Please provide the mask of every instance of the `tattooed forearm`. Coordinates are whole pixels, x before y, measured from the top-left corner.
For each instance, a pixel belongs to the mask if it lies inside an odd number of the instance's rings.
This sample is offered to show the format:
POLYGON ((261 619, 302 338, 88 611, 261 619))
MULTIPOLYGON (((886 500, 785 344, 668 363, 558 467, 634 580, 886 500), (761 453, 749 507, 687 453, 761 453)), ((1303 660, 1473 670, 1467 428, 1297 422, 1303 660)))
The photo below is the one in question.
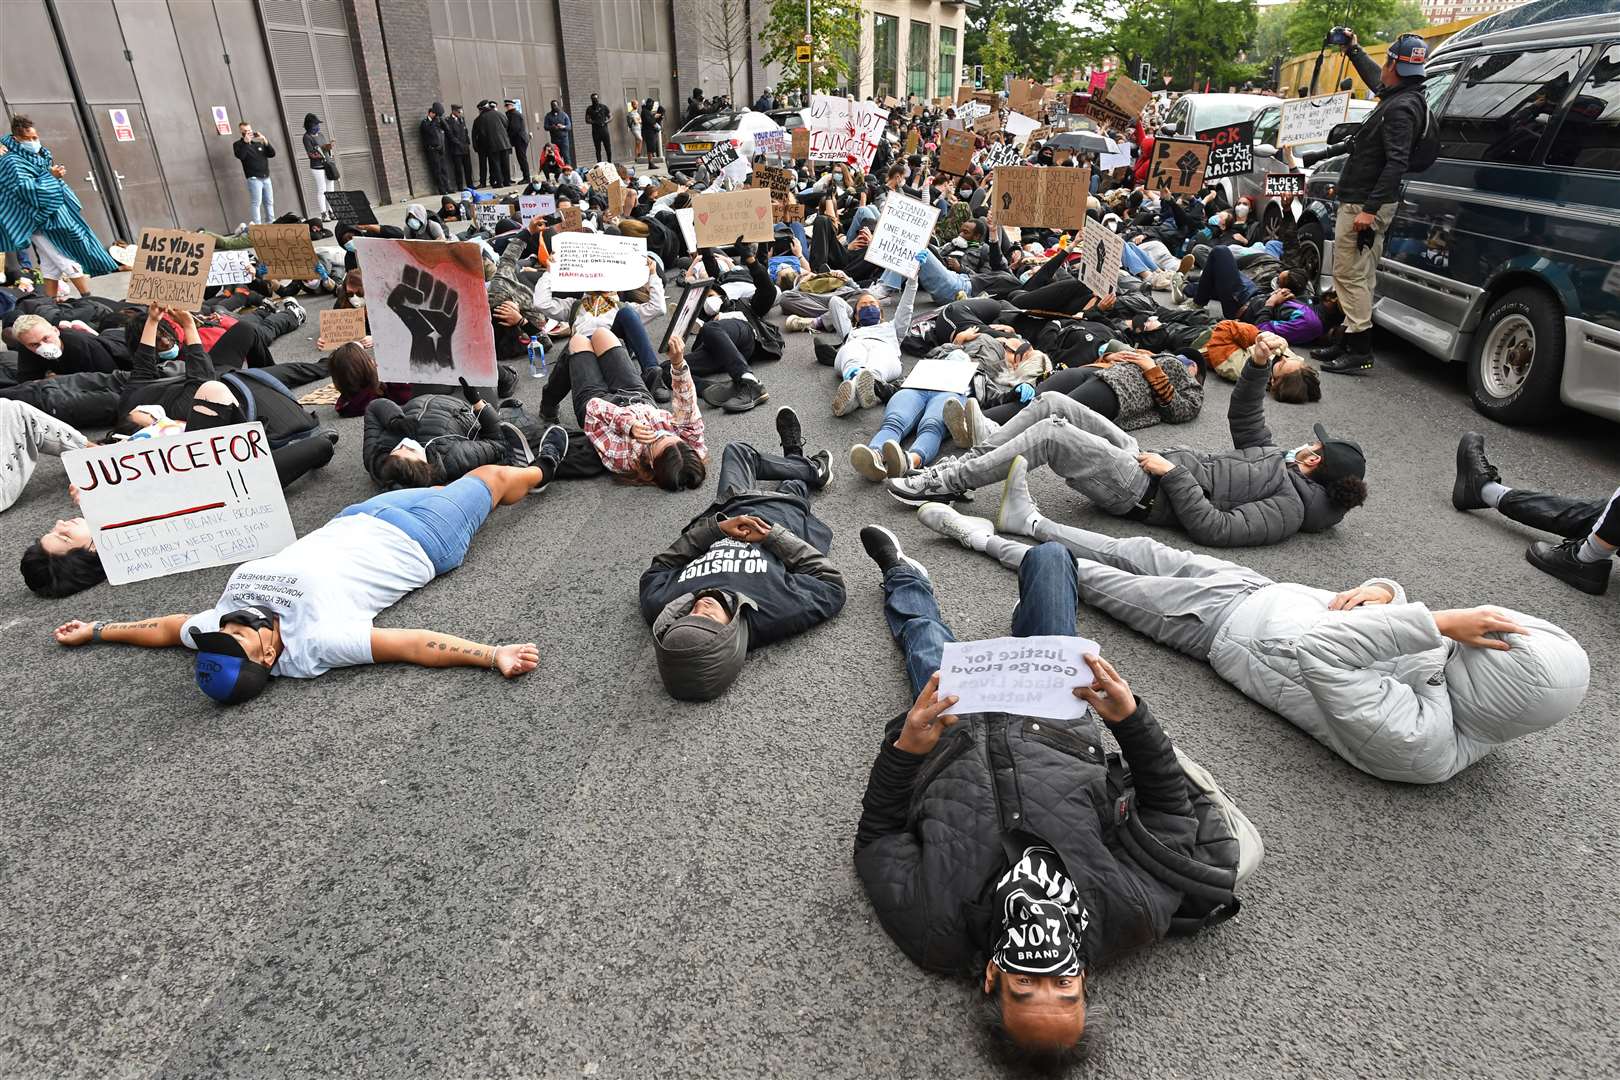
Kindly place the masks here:
POLYGON ((470 666, 495 667, 495 651, 493 647, 472 642, 446 635, 432 635, 424 642, 429 658, 428 662, 438 666, 470 666))
POLYGON ((108 622, 103 625, 103 633, 112 630, 142 630, 155 629, 160 625, 156 619, 137 622, 108 622))

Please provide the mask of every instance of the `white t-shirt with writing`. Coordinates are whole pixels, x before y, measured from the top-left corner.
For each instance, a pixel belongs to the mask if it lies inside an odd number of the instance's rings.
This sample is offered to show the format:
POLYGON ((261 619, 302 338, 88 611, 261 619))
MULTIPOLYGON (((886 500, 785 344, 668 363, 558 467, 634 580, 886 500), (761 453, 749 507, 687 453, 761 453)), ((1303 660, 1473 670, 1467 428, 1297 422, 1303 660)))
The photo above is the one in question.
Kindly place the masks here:
POLYGON ((190 631, 217 632, 222 615, 249 606, 264 606, 279 616, 282 651, 271 671, 280 676, 311 679, 337 667, 370 664, 372 620, 382 611, 435 577, 434 567, 419 544, 397 528, 368 514, 355 514, 333 520, 274 555, 242 564, 232 575, 216 607, 193 616, 182 626, 182 643, 195 649, 190 631))

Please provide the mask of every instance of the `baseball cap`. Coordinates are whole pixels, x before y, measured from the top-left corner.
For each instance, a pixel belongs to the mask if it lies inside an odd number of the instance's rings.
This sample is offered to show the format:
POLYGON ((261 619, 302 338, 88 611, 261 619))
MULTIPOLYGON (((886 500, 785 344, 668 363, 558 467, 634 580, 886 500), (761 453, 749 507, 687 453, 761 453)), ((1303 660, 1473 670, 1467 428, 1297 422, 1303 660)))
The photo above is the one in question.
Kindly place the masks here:
POLYGON ((1312 474, 1313 478, 1325 483, 1330 482, 1349 476, 1363 478, 1365 474, 1365 458, 1361 446, 1353 441, 1335 438, 1329 435, 1322 424, 1318 423, 1312 429, 1322 446, 1321 455, 1322 460, 1312 474))
MULTIPOLYGON (((222 631, 206 632, 193 629, 190 635, 198 651, 194 665, 195 680, 204 693, 220 704, 236 704, 255 698, 268 683, 271 675, 270 668, 249 658, 240 642, 233 636, 222 631)), ((243 621, 250 625, 260 620, 273 620, 273 614, 262 608, 249 608, 240 611, 247 619, 231 620, 231 612, 221 621, 243 621)))
POLYGON ((1427 44, 1424 39, 1414 34, 1404 34, 1389 47, 1388 56, 1396 61, 1396 72, 1404 76, 1420 76, 1425 74, 1427 44))
POLYGON ((653 629, 655 655, 660 677, 669 693, 678 700, 705 701, 718 697, 738 676, 746 659, 749 641, 749 626, 742 609, 758 607, 753 600, 739 593, 704 590, 723 602, 732 617, 725 625, 690 613, 698 593, 685 593, 666 604, 655 621, 653 629))

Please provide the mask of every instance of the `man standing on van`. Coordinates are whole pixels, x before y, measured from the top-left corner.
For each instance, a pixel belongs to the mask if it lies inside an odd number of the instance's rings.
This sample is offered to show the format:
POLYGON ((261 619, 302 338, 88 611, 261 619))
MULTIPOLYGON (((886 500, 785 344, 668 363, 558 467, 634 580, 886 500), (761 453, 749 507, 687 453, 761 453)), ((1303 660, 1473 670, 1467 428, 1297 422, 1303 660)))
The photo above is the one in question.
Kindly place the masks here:
POLYGON ((1340 342, 1315 354, 1324 371, 1357 375, 1370 374, 1374 364, 1371 348, 1373 285, 1386 234, 1399 204, 1400 185, 1427 124, 1427 106, 1424 93, 1426 42, 1414 34, 1403 35, 1390 46, 1382 70, 1362 50, 1353 31, 1342 48, 1363 81, 1372 89, 1380 102, 1356 132, 1338 184, 1339 205, 1335 222, 1333 277, 1345 318, 1340 342))

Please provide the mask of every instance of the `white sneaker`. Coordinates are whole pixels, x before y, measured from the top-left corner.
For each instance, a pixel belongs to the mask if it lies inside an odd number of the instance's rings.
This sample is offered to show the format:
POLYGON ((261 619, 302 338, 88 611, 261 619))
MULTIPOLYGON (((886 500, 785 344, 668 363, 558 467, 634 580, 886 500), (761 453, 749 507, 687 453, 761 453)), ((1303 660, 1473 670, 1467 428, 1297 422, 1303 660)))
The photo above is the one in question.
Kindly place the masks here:
POLYGON ((864 444, 855 444, 850 451, 850 464, 858 474, 873 482, 880 482, 888 478, 889 474, 883 462, 872 448, 864 444))
POLYGON ((855 380, 851 379, 841 380, 835 392, 832 403, 833 416, 842 417, 857 409, 857 396, 855 384, 855 380))
POLYGON ((870 408, 875 406, 878 402, 876 390, 876 376, 870 368, 862 368, 853 381, 858 399, 861 408, 870 408))
POLYGON ((812 330, 814 322, 812 318, 796 315, 787 315, 784 320, 784 331, 789 332, 808 332, 812 330))
POLYGON ((975 399, 969 399, 964 409, 968 429, 971 434, 974 446, 983 446, 988 444, 991 439, 1000 429, 1001 425, 988 419, 984 414, 980 403, 975 399))
POLYGON ((901 477, 911 470, 911 462, 909 457, 897 441, 891 439, 884 442, 881 449, 881 455, 887 478, 901 477))
POLYGON ((973 444, 972 431, 967 418, 964 403, 961 398, 953 397, 946 400, 943 410, 943 419, 956 445, 964 449, 970 448, 973 444))
POLYGON ((1028 466, 1025 458, 1020 454, 1012 462, 1009 468, 996 524, 998 531, 1023 535, 1033 535, 1034 524, 1039 518, 1038 508, 1028 488, 1028 466))
POLYGON ((1154 290, 1163 291, 1171 288, 1173 281, 1171 274, 1167 271, 1160 270, 1150 274, 1148 281, 1149 287, 1154 290))
POLYGON ((989 519, 962 515, 952 507, 941 503, 926 503, 918 508, 918 518, 925 527, 942 536, 955 540, 965 548, 982 553, 986 551, 988 539, 995 534, 995 525, 989 519))
POLYGON ((1184 273, 1177 271, 1171 275, 1171 293, 1172 307, 1180 307, 1187 298, 1185 292, 1186 277, 1184 273))

